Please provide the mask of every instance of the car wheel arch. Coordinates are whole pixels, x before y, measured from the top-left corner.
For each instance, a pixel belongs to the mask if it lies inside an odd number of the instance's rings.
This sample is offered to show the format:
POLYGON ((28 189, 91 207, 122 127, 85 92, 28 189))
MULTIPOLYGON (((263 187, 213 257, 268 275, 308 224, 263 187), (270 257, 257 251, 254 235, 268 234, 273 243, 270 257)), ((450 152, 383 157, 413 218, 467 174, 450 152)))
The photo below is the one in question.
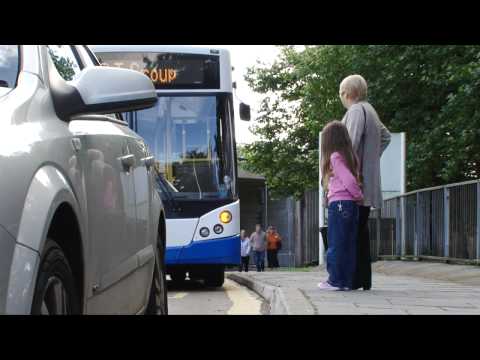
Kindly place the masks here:
MULTIPOLYGON (((48 238, 54 236, 63 246, 62 250, 75 268, 74 272, 79 276, 77 291, 81 294, 85 294, 84 283, 85 276, 84 265, 85 259, 84 232, 81 221, 79 204, 67 179, 58 168, 52 165, 46 165, 37 170, 33 177, 27 192, 18 230, 17 242, 35 251, 41 256, 48 238), (70 230, 72 235, 67 238, 65 230, 70 230), (79 252, 80 257, 75 258, 72 254, 79 252), (58 227, 62 222, 67 220, 67 224, 58 227), (64 238, 60 239, 63 234, 64 238)), ((29 291, 33 293, 38 274, 35 270, 33 286, 29 291)))

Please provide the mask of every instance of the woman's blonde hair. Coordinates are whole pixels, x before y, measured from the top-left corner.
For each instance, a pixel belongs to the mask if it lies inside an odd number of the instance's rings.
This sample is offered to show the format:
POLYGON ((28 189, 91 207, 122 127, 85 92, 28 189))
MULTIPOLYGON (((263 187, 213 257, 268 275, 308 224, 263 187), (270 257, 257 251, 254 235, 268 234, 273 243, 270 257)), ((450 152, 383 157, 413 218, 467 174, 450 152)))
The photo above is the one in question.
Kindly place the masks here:
POLYGON ((361 75, 355 74, 347 77, 343 79, 340 85, 340 96, 348 95, 351 98, 357 101, 363 101, 367 99, 367 91, 368 87, 366 81, 361 75))

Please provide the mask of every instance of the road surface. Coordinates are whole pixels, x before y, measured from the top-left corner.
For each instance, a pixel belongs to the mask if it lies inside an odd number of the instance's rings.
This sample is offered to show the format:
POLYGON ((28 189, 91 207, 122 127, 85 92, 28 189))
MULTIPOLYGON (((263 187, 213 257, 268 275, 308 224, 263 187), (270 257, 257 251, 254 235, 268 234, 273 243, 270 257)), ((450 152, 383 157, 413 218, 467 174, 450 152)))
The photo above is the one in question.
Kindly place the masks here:
POLYGON ((248 289, 226 278, 223 287, 219 288, 206 288, 201 281, 192 281, 187 279, 184 283, 177 285, 168 280, 168 303, 170 315, 262 315, 268 313, 268 305, 257 295, 248 289))

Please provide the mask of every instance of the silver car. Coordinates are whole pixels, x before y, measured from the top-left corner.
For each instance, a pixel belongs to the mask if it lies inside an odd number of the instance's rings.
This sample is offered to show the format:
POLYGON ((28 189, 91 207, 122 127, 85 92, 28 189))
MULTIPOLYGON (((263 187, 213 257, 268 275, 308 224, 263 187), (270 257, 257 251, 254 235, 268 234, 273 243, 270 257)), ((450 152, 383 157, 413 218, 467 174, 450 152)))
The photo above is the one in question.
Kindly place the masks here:
POLYGON ((122 121, 121 112, 152 107, 158 99, 151 81, 141 73, 124 69, 93 66, 96 59, 87 47, 63 45, 35 46, 0 45, 0 313, 11 314, 114 314, 167 314, 167 293, 164 268, 165 236, 164 211, 152 175, 154 161, 143 140, 122 121))

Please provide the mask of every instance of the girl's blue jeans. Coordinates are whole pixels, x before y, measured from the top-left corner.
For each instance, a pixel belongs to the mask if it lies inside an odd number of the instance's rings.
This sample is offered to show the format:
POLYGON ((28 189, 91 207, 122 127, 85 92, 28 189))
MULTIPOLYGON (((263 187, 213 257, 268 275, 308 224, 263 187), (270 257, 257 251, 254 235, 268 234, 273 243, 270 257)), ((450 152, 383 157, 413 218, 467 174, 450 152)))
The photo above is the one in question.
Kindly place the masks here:
POLYGON ((335 201, 329 204, 328 211, 328 248, 326 256, 327 258, 327 271, 329 275, 328 281, 332 286, 351 289, 353 286, 353 282, 356 265, 356 250, 358 233, 359 213, 359 206, 353 201, 335 201))

